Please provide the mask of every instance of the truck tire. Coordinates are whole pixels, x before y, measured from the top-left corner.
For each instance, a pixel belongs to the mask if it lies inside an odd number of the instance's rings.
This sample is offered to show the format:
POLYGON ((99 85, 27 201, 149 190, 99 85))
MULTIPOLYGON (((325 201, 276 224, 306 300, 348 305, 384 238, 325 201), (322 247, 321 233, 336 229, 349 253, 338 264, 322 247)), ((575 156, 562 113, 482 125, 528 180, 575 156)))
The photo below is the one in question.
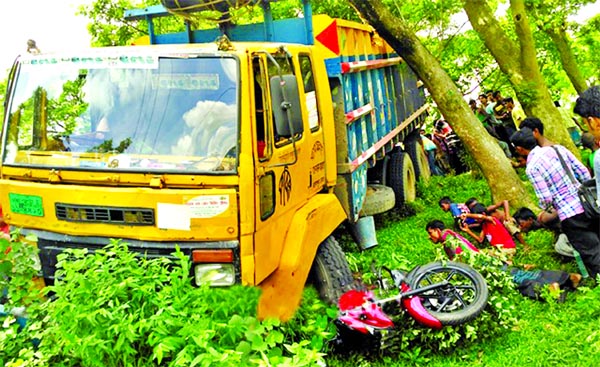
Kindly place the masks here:
POLYGON ((407 153, 400 150, 395 150, 390 156, 388 171, 388 185, 394 190, 395 196, 396 208, 400 207, 403 203, 412 202, 416 199, 416 180, 414 167, 409 155, 407 153))
POLYGON ((369 216, 382 213, 390 210, 395 207, 395 193, 390 187, 383 185, 375 184, 371 184, 367 186, 366 196, 359 216, 369 216))
POLYGON ((377 161, 374 167, 368 169, 367 174, 367 180, 369 184, 380 184, 384 185, 387 180, 387 170, 389 158, 389 155, 385 155, 383 158, 377 161))
POLYGON ((336 305, 341 295, 354 287, 354 279, 344 254, 340 246, 334 237, 330 236, 321 243, 317 251, 310 273, 309 279, 319 293, 322 300, 332 305, 336 305))
POLYGON ((421 179, 426 182, 431 178, 431 172, 426 154, 423 148, 422 143, 418 140, 412 139, 405 144, 405 149, 408 154, 413 162, 416 180, 417 181, 421 179))

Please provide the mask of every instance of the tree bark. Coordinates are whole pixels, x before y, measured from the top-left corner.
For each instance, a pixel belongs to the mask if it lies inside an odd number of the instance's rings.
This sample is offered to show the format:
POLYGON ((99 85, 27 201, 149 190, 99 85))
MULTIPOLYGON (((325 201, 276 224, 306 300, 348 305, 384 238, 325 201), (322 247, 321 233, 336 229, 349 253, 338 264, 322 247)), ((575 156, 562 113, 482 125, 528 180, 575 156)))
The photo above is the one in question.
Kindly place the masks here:
POLYGON ((561 62, 561 64, 573 86, 578 94, 583 93, 588 87, 587 83, 581 71, 578 66, 575 56, 573 53, 568 36, 564 29, 549 28, 545 31, 555 44, 556 45, 561 62))
POLYGON ((481 170, 489 185, 495 202, 506 198, 514 206, 535 206, 523 183, 519 178, 497 143, 487 132, 472 112, 455 84, 442 68, 438 61, 423 45, 402 19, 394 17, 380 0, 365 1, 361 0, 349 0, 359 12, 393 48, 417 74, 431 94, 442 114, 451 125, 481 170))
POLYGON ((517 98, 528 116, 534 116, 540 118, 544 125, 544 135, 550 139, 566 147, 579 157, 579 152, 566 129, 565 121, 559 111, 554 105, 550 93, 542 76, 537 62, 535 46, 523 0, 510 0, 513 21, 518 39, 518 43, 510 39, 494 16, 493 12, 486 2, 479 0, 464 0, 464 8, 474 30, 478 32, 484 43, 496 60, 501 71, 506 75, 514 90, 517 98))

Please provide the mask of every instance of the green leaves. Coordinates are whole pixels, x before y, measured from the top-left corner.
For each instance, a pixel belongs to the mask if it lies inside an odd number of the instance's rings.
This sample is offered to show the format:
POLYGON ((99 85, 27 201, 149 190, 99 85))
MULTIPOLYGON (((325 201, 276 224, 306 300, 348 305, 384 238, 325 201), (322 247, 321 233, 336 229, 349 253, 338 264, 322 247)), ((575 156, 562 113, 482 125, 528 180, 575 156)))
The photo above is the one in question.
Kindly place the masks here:
MULTIPOLYGON (((58 256, 56 285, 47 288, 54 294, 52 300, 39 299, 29 307, 30 317, 27 329, 17 333, 18 324, 14 318, 6 318, 0 332, 0 346, 7 357, 0 357, 0 364, 26 357, 27 363, 39 362, 43 365, 53 365, 52 361, 59 361, 62 366, 197 366, 282 365, 297 366, 312 365, 323 358, 316 348, 323 347, 323 340, 331 335, 324 331, 329 325, 328 319, 307 317, 307 312, 321 313, 322 306, 314 294, 304 307, 311 310, 299 311, 298 329, 290 333, 289 324, 283 325, 277 320, 258 321, 254 315, 259 294, 256 288, 237 286, 226 289, 192 286, 190 278, 190 263, 188 257, 177 249, 172 258, 148 258, 129 252, 127 245, 114 239, 108 246, 93 253, 79 249, 69 249, 58 256), (37 349, 33 349, 32 337, 42 341, 37 349), (295 338, 308 339, 297 344, 295 338)), ((16 276, 15 269, 28 269, 26 256, 8 260, 0 257, 0 268, 12 275, 8 284, 16 291, 17 286, 31 281, 32 273, 23 271, 16 276)), ((35 247, 12 242, 13 254, 36 253, 35 247)), ((23 295, 32 294, 29 287, 23 295)))

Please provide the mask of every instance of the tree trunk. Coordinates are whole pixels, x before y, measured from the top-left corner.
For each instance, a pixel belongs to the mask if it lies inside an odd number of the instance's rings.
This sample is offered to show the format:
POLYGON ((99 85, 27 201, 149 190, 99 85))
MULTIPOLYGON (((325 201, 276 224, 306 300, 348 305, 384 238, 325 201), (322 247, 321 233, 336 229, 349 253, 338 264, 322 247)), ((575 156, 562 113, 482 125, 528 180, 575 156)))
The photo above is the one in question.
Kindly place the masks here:
POLYGON ((551 28, 545 31, 556 45, 560 58, 562 66, 571 82, 578 94, 583 93, 588 87, 587 83, 581 71, 578 66, 575 56, 573 53, 568 36, 563 28, 559 29, 551 28))
POLYGON ((495 140, 489 135, 480 122, 474 115, 454 83, 442 68, 438 61, 423 45, 402 19, 394 17, 382 3, 381 0, 366 1, 360 0, 349 0, 359 12, 409 65, 423 82, 435 101, 440 111, 453 128, 481 170, 489 185, 495 202, 507 198, 513 206, 535 206, 528 192, 495 140))
POLYGON ((527 115, 540 118, 544 125, 544 135, 550 139, 566 147, 579 157, 579 152, 568 133, 562 116, 554 104, 545 82, 542 76, 537 62, 535 46, 523 0, 510 0, 513 21, 518 39, 518 44, 510 39, 494 16, 493 12, 486 2, 479 0, 464 0, 464 8, 472 26, 478 33, 497 62, 500 69, 506 75, 514 90, 518 99, 527 115))

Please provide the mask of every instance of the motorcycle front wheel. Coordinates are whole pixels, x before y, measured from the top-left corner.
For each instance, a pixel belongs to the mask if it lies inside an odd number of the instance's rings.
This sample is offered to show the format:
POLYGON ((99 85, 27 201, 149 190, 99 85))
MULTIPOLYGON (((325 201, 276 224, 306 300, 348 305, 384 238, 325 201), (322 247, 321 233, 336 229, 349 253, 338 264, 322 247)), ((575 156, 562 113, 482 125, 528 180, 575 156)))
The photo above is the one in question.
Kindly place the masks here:
POLYGON ((416 267, 407 276, 406 281, 413 291, 423 287, 441 283, 447 280, 447 284, 418 294, 424 306, 430 314, 440 321, 442 325, 449 326, 461 325, 474 319, 486 308, 488 297, 488 288, 485 280, 482 275, 470 266, 462 263, 450 261, 446 262, 435 262, 416 267))

